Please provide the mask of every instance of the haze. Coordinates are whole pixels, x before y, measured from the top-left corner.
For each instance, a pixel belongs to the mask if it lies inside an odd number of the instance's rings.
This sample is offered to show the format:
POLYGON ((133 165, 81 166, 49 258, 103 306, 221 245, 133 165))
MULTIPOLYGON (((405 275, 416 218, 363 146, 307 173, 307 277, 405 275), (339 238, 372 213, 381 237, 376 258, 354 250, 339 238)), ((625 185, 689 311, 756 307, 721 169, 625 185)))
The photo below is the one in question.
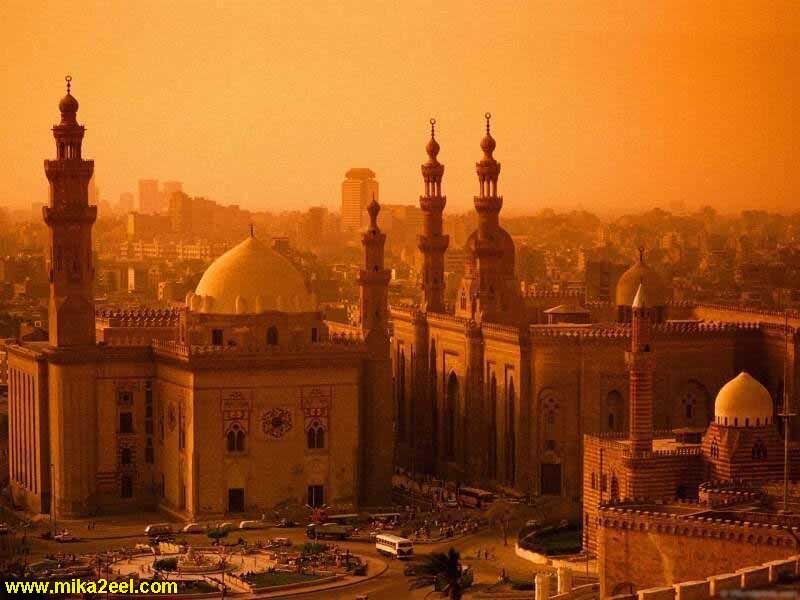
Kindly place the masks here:
POLYGON ((641 2, 397 2, 181 2, 167 8, 159 2, 13 2, 2 3, 5 114, 0 125, 0 204, 23 206, 47 198, 42 158, 54 155, 48 125, 57 121, 64 74, 70 73, 87 130, 84 155, 97 160, 96 177, 103 197, 113 202, 140 178, 177 179, 189 193, 253 209, 277 211, 320 204, 338 208, 340 183, 347 168, 364 165, 376 171, 385 203, 416 203, 421 187, 420 169, 431 115, 438 119, 449 211, 467 210, 477 189, 474 168, 486 110, 492 111, 506 214, 581 207, 601 212, 684 204, 689 207, 794 209, 800 188, 797 121, 792 103, 798 89, 800 11, 796 2, 641 2))

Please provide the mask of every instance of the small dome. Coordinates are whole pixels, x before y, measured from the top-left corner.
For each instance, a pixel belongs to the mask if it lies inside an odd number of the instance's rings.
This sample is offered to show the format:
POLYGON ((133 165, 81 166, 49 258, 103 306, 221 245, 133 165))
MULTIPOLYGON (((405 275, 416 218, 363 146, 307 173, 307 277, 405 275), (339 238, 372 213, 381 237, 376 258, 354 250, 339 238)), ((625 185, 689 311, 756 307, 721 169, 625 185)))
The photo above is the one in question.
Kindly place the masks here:
POLYGON ((79 102, 69 93, 60 100, 59 105, 59 109, 61 113, 73 114, 77 112, 79 107, 79 102))
POLYGON ((480 146, 487 158, 491 158, 494 151, 496 147, 496 142, 489 132, 487 133, 481 141, 480 146))
POLYGON ((435 162, 440 151, 440 146, 434 137, 431 137, 426 146, 426 151, 428 155, 431 160, 431 162, 435 162))
POLYGON ((278 310, 286 312, 309 312, 317 309, 312 295, 308 290, 303 276, 289 260, 252 236, 240 243, 215 260, 204 273, 190 301, 190 309, 219 314, 238 314, 278 310))
POLYGON ((638 290, 641 285, 646 292, 647 304, 651 307, 665 306, 668 300, 668 291, 661 277, 645 263, 641 255, 636 263, 621 275, 616 287, 616 306, 632 306, 638 290))
POLYGON ((774 411, 772 397, 766 388, 754 378, 746 372, 741 372, 738 376, 727 383, 720 389, 715 401, 715 420, 716 424, 742 427, 751 426, 767 425, 772 422, 774 411))

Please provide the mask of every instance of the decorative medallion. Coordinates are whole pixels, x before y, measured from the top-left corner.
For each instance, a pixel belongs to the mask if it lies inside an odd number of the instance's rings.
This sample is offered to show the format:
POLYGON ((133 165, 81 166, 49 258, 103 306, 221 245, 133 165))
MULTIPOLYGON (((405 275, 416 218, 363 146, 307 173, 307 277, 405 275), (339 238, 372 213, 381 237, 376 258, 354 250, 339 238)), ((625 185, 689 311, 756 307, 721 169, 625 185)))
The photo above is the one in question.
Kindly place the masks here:
POLYGON ((292 414, 291 409, 280 407, 265 410, 262 414, 261 420, 262 424, 262 429, 268 439, 281 439, 291 430, 293 425, 292 420, 292 414))

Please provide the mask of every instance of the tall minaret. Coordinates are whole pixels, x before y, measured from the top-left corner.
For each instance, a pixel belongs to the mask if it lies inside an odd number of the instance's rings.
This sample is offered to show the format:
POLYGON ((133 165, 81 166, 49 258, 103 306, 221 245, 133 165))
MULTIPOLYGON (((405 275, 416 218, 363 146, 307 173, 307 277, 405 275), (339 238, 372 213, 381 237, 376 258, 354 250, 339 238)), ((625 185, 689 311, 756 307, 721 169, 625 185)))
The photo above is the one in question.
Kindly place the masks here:
POLYGON ((650 312, 644 287, 640 284, 632 304, 631 349, 626 355, 626 360, 629 371, 629 435, 632 451, 637 452, 651 452, 653 447, 653 377, 655 362, 651 347, 651 331, 652 325, 650 312))
POLYGON ((426 147, 428 161, 421 166, 425 187, 425 193, 419 200, 424 216, 424 233, 418 237, 418 246, 423 255, 422 287, 423 291, 423 310, 434 312, 444 312, 444 293, 445 289, 444 272, 444 255, 449 243, 449 236, 443 235, 442 214, 446 204, 446 197, 441 194, 441 184, 445 166, 436 159, 441 148, 435 138, 435 119, 430 119, 431 129, 431 137, 426 147))
POLYGON ((62 119, 53 129, 57 152, 56 160, 45 160, 45 171, 50 184, 49 206, 43 208, 44 220, 50 230, 49 261, 50 298, 49 303, 49 341, 52 346, 61 347, 95 345, 95 331, 93 286, 94 270, 92 260, 92 227, 97 217, 97 208, 88 204, 88 185, 93 173, 94 161, 82 159, 81 148, 85 128, 77 122, 78 101, 71 94, 71 76, 66 76, 67 92, 58 104, 62 119))
POLYGON ((373 195, 371 203, 366 207, 371 221, 368 229, 362 234, 362 243, 364 247, 365 265, 359 274, 360 296, 361 330, 365 335, 372 330, 381 330, 386 333, 388 326, 388 286, 390 279, 390 272, 384 268, 384 247, 386 239, 386 235, 380 231, 377 222, 380 206, 373 195))

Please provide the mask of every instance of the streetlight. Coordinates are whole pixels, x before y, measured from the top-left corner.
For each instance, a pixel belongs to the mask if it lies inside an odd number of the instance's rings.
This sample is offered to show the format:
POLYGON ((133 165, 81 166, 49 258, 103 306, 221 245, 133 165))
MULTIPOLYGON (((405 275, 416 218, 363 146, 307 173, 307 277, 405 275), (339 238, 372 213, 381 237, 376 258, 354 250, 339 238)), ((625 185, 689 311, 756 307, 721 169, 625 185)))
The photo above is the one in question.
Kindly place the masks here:
POLYGON ((51 485, 51 516, 52 535, 55 539, 56 531, 56 497, 55 474, 55 467, 54 463, 50 463, 51 485))

